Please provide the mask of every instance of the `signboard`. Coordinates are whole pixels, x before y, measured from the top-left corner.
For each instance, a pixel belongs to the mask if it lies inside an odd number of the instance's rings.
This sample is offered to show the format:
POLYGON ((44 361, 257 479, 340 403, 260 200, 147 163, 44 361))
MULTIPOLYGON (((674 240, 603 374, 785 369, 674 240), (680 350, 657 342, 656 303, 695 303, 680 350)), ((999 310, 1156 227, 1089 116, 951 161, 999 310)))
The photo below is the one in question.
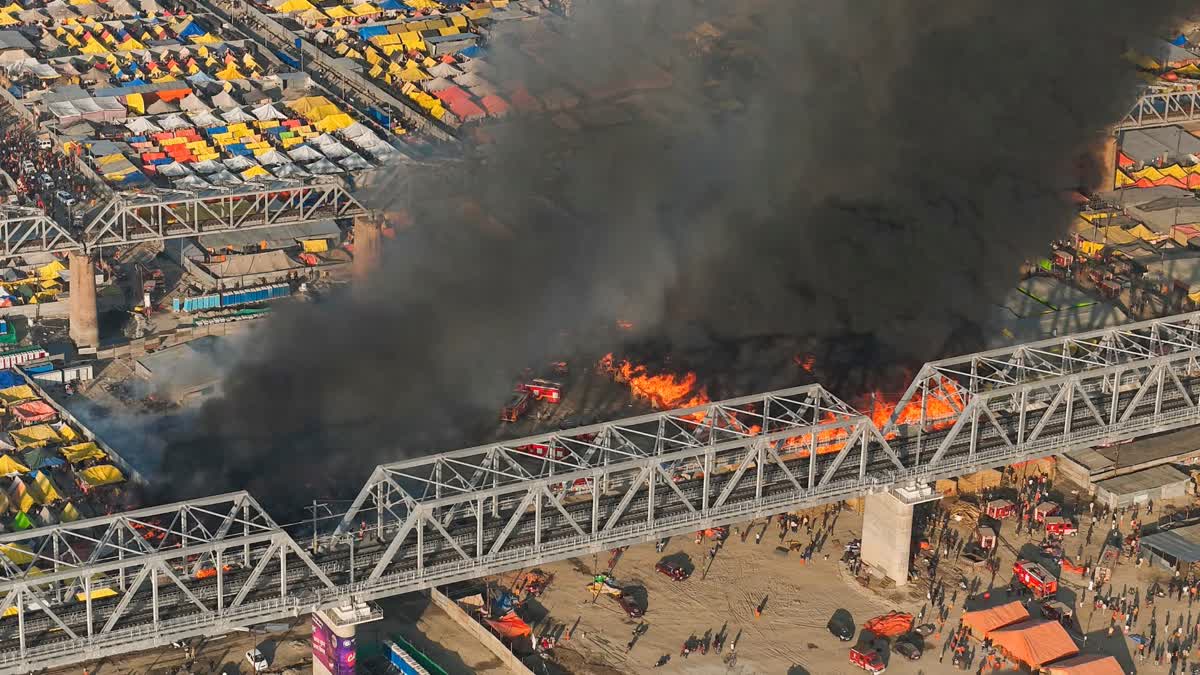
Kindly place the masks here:
POLYGON ((335 675, 354 675, 356 660, 356 640, 353 636, 348 638, 335 635, 330 627, 316 614, 312 614, 311 618, 312 624, 312 648, 314 660, 322 665, 326 671, 335 675))

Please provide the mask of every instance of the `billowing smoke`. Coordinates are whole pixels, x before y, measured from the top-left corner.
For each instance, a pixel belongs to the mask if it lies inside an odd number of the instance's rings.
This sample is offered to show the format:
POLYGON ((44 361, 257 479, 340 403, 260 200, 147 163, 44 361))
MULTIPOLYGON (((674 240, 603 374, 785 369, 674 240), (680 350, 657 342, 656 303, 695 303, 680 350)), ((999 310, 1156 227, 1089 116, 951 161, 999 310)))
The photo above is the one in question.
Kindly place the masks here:
POLYGON ((866 336, 886 354, 921 359, 937 354, 960 327, 974 324, 1017 276, 1019 265, 1064 232, 1072 214, 1063 192, 1099 182, 1099 163, 1082 162, 1133 100, 1137 77, 1121 55, 1131 43, 1165 34, 1178 24, 1184 2, 1085 1, 771 0, 740 2, 612 0, 580 4, 570 21, 525 22, 498 35, 489 47, 491 67, 476 73, 505 91, 520 83, 539 99, 564 104, 539 115, 522 115, 486 129, 490 144, 447 176, 401 166, 374 198, 412 213, 417 225, 400 233, 372 287, 337 300, 284 310, 214 399, 170 442, 165 464, 172 497, 244 486, 275 504, 352 492, 375 463, 475 443, 521 369, 561 352, 612 348, 614 319, 632 321, 638 335, 675 352, 726 355, 715 367, 753 375, 742 386, 767 385, 783 365, 763 354, 778 338, 866 336))

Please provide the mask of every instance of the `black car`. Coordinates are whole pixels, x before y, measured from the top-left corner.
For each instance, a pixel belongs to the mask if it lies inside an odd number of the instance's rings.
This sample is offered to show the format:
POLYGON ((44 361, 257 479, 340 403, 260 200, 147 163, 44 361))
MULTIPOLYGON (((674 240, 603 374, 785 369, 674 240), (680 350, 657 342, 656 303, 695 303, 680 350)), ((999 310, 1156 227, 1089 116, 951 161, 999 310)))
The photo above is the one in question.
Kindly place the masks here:
POLYGON ((849 641, 853 639, 856 631, 856 626, 850 613, 844 609, 838 609, 834 613, 828 623, 827 627, 830 633, 842 641, 849 641))
POLYGON ((617 599, 618 603, 630 618, 636 619, 640 618, 644 615, 644 611, 632 594, 624 591, 617 599))
POLYGON ((903 639, 896 641, 893 650, 908 659, 914 661, 920 659, 923 652, 922 647, 911 641, 903 639))

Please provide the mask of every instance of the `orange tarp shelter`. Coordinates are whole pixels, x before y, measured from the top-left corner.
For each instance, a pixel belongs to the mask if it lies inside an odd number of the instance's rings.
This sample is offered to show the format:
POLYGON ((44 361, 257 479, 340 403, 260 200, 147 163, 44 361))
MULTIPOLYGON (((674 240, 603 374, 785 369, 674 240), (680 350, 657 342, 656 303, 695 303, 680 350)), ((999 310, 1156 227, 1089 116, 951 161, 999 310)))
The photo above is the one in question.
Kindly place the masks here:
POLYGON ((988 637, 994 630, 1024 621, 1030 616, 1023 604, 1018 601, 1008 603, 987 609, 978 610, 964 613, 962 620, 976 638, 982 639, 988 637))
POLYGON ((532 628, 511 610, 499 619, 484 619, 492 629, 503 638, 512 640, 522 637, 529 636, 532 632, 532 628))
POLYGON ((1044 673, 1048 675, 1125 675, 1119 663, 1114 657, 1100 654, 1089 654, 1068 659, 1046 666, 1044 673))
POLYGON ((1078 649, 1069 635, 1058 621, 1040 620, 1039 621, 1025 622, 993 631, 990 636, 994 644, 1014 659, 1034 668, 1039 668, 1048 663, 1078 654, 1078 649))

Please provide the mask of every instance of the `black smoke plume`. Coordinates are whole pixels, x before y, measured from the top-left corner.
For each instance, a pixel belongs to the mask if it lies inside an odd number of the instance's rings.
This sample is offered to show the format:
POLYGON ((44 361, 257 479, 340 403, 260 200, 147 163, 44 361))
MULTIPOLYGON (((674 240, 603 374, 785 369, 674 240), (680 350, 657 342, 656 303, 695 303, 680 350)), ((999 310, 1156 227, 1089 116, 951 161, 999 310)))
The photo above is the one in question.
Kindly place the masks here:
POLYGON ((447 176, 401 165, 375 196, 378 204, 410 210, 416 223, 391 243, 383 272, 361 294, 280 312, 225 382, 225 392, 169 434, 163 481, 171 498, 243 487, 281 508, 354 491, 375 464, 474 443, 510 391, 515 373, 558 353, 611 350, 615 319, 634 322, 636 335, 665 350, 712 359, 706 369, 734 373, 735 388, 778 385, 790 364, 772 354, 780 340, 870 338, 869 359, 929 358, 963 327, 975 324, 1016 277, 1019 265, 1063 233, 1072 216, 1064 191, 1099 183, 1099 164, 1092 159, 1106 126, 1120 118, 1135 97, 1136 73, 1122 57, 1128 46, 1175 30, 1185 3, 1117 0, 964 0, 768 0, 744 2, 610 0, 579 4, 571 19, 524 22, 498 33, 489 45, 491 66, 477 73, 504 92, 521 83, 535 96, 574 105, 489 126, 486 145, 447 176))

